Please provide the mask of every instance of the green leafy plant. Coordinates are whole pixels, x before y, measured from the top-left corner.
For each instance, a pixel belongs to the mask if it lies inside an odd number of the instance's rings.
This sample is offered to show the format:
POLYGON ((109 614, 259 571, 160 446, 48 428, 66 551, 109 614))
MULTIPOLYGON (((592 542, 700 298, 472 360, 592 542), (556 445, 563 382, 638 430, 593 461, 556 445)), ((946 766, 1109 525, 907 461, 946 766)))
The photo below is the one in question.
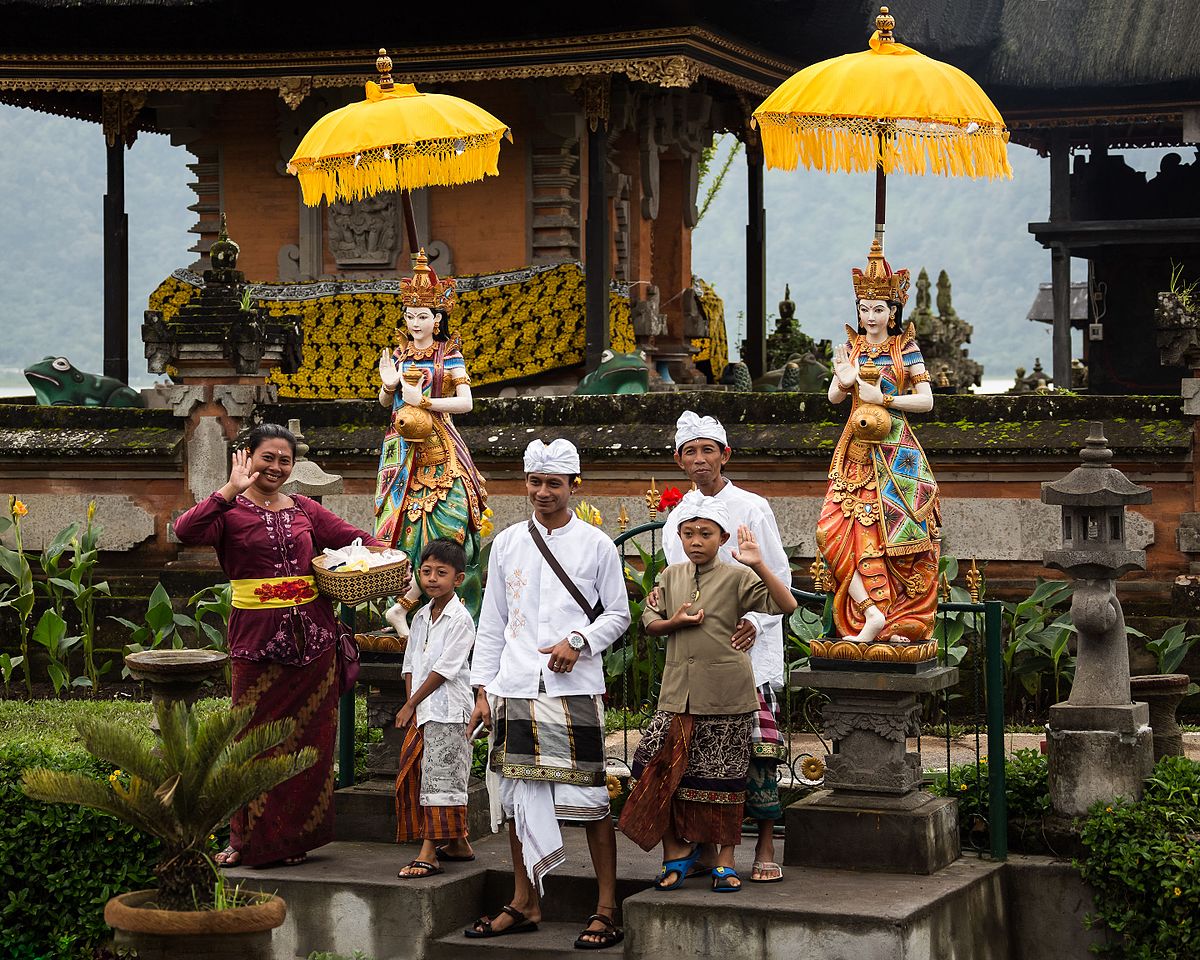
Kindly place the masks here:
POLYGON ((359 950, 355 950, 352 954, 348 955, 325 951, 313 951, 308 955, 307 960, 373 960, 368 956, 359 950))
POLYGON ((48 609, 43 612, 33 632, 33 640, 45 649, 47 657, 47 670, 56 696, 61 696, 63 691, 73 686, 90 686, 91 682, 85 675, 71 679, 69 660, 71 650, 80 642, 80 636, 69 636, 66 621, 53 609, 48 609))
POLYGON ((107 581, 95 582, 94 575, 99 559, 99 540, 103 529, 94 522, 96 507, 95 501, 91 501, 88 506, 83 531, 72 543, 72 559, 64 589, 70 594, 78 616, 83 653, 85 674, 94 689, 99 690, 101 676, 111 668, 113 662, 107 659, 102 666, 97 666, 94 655, 96 631, 96 598, 101 595, 108 596, 111 592, 107 581))
MULTIPOLYGON (((1162 674, 1173 674, 1179 671, 1183 662, 1200 636, 1200 634, 1187 634, 1188 623, 1184 621, 1167 629, 1159 640, 1150 640, 1146 642, 1147 649, 1157 657, 1158 671, 1162 674)), ((1190 683, 1187 692, 1189 696, 1200 691, 1196 683, 1190 683)))
MULTIPOLYGON (((109 618, 122 624, 131 631, 125 650, 126 654, 158 649, 168 642, 173 649, 181 649, 184 645, 184 638, 179 627, 194 628, 194 621, 185 615, 175 613, 170 597, 160 581, 151 593, 143 623, 139 624, 122 617, 113 616, 109 618)), ((127 678, 130 674, 128 667, 123 670, 122 676, 127 678)))
MULTIPOLYGON (((967 619, 969 614, 963 611, 946 611, 942 610, 938 613, 932 637, 938 641, 940 659, 948 666, 959 666, 968 654, 970 646, 963 641, 968 629, 967 619)), ((954 556, 942 555, 939 559, 939 584, 944 581, 950 583, 950 601, 956 603, 971 603, 970 593, 965 589, 953 583, 959 576, 959 562, 954 556)))
POLYGON ((1188 281, 1184 279, 1183 274, 1184 264, 1171 260, 1171 271, 1168 291, 1175 296, 1185 311, 1193 311, 1196 307, 1197 289, 1200 285, 1200 279, 1188 281))
MULTIPOLYGON (((159 843, 136 828, 95 810, 48 805, 28 798, 19 785, 23 771, 32 767, 48 767, 77 774, 103 785, 113 769, 72 746, 43 744, 39 730, 30 731, 25 742, 12 742, 12 735, 27 735, 9 716, 0 731, 0 872, 5 893, 0 899, 0 955, 9 958, 89 958, 113 937, 102 918, 104 902, 119 891, 144 888, 153 880, 152 866, 159 853, 159 843)), ((71 703, 73 709, 99 706, 91 701, 71 703)), ((27 703, 7 702, 11 712, 25 707, 27 703)), ((66 705, 52 704, 60 712, 66 705)))
POLYGON ((1068 602, 1073 592, 1073 583, 1065 581, 1039 579, 1031 596, 1017 603, 1004 602, 1003 609, 1005 689, 1013 696, 1018 692, 1017 685, 1023 690, 1033 711, 1038 712, 1061 700, 1069 690, 1074 675, 1075 658, 1069 649, 1070 637, 1074 630, 1067 613, 1059 614, 1056 608, 1068 602))
POLYGON ((9 496, 8 517, 0 517, 0 535, 12 530, 16 546, 15 551, 0 545, 0 567, 13 581, 0 589, 0 608, 11 608, 16 615, 20 648, 20 657, 10 659, 8 668, 4 671, 6 692, 12 670, 19 664, 22 668, 27 694, 32 698, 32 680, 29 655, 29 619, 33 610, 35 599, 32 571, 24 555, 21 525, 21 517, 27 513, 27 507, 14 496, 9 496))
POLYGON ((1157 764, 1139 801, 1116 800, 1095 805, 1081 828, 1081 839, 1087 855, 1075 863, 1085 881, 1093 887, 1096 910, 1085 922, 1108 932, 1108 942, 1092 948, 1102 954, 1122 960, 1189 960, 1200 955, 1200 917, 1195 909, 1200 897, 1200 765, 1183 757, 1165 757, 1157 764))
POLYGON ((46 802, 76 804, 109 813, 159 839, 162 853, 154 871, 158 884, 158 905, 163 909, 182 910, 213 907, 213 867, 206 851, 217 826, 247 802, 313 765, 318 755, 311 746, 294 753, 263 754, 279 747, 294 731, 293 719, 250 726, 253 709, 247 706, 215 711, 201 719, 195 707, 178 702, 160 705, 156 711, 162 742, 156 742, 148 732, 133 731, 91 719, 80 720, 76 728, 87 751, 124 771, 105 784, 80 774, 46 769, 25 770, 21 783, 27 795, 46 802))
MULTIPOLYGON (((1005 760, 1007 819, 1010 844, 1014 849, 1036 852, 1044 847, 1040 839, 1042 818, 1050 811, 1047 758, 1037 749, 1026 748, 1017 750, 1005 760)), ((935 795, 955 797, 959 802, 959 821, 964 840, 977 847, 983 847, 990 815, 990 791, 988 758, 984 757, 978 764, 970 763, 951 767, 948 773, 937 774, 931 789, 935 795)))

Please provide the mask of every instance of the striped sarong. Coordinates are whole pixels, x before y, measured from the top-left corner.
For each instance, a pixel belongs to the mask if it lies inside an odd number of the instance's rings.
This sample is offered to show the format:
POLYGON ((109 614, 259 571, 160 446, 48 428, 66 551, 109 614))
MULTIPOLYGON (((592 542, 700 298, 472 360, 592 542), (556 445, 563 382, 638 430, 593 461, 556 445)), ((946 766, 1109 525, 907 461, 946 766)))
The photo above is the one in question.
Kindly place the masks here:
POLYGON ((606 782, 603 703, 599 695, 556 697, 542 691, 537 699, 501 698, 493 715, 494 733, 489 765, 494 772, 505 779, 538 781, 581 786, 603 786, 606 782))
POLYGON ((446 724, 429 721, 422 728, 412 723, 408 726, 401 748, 395 789, 397 824, 397 842, 420 840, 450 840, 467 836, 466 789, 470 754, 465 735, 465 724, 446 724))

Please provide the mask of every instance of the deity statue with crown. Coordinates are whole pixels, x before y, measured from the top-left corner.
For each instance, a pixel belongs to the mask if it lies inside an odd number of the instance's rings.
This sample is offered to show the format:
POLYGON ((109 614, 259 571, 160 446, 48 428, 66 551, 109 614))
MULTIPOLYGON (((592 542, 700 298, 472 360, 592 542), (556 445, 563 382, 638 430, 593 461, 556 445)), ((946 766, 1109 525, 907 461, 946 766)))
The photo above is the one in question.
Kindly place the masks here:
POLYGON ((852 270, 857 309, 857 328, 846 325, 847 341, 834 349, 834 375, 827 395, 835 405, 851 398, 849 417, 834 452, 816 539, 823 566, 820 585, 833 594, 834 637, 813 644, 813 658, 923 664, 937 655, 932 634, 937 605, 940 514, 938 488, 926 456, 905 415, 931 411, 934 397, 913 325, 901 322, 910 282, 908 270, 892 271, 878 238, 871 245, 866 270, 852 270))
MULTIPOLYGON (((479 614, 481 591, 477 562, 487 497, 484 481, 451 417, 471 411, 473 404, 469 375, 460 349, 462 341, 450 335, 449 322, 454 303, 455 280, 437 278, 422 250, 414 259, 413 277, 399 280, 406 327, 395 332, 400 343, 393 351, 384 350, 378 367, 382 383, 378 401, 392 412, 383 441, 375 494, 375 537, 406 552, 416 571, 424 547, 433 540, 445 537, 459 542, 466 550, 467 579, 458 592, 475 619, 479 614)), ((408 614, 419 604, 420 589, 416 576, 409 591, 387 615, 400 636, 407 636, 408 614)))

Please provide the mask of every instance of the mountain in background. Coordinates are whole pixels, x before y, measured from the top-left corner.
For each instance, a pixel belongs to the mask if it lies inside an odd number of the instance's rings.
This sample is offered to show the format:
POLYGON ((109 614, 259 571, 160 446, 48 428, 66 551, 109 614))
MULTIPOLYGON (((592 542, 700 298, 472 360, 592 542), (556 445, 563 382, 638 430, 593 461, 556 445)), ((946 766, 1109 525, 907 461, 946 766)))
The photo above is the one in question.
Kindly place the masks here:
MULTIPOLYGON (((102 370, 102 200, 105 188, 104 139, 98 125, 0 105, 0 180, 6 192, 0 239, 0 382, 21 382, 20 369, 48 354, 66 354, 80 370, 102 370)), ((1040 283, 1049 279, 1050 254, 1032 239, 1025 224, 1048 217, 1048 161, 1021 147, 1009 147, 1015 179, 994 182, 897 175, 889 179, 886 249, 894 267, 949 272, 957 314, 975 326, 970 355, 984 363, 989 378, 1009 378, 1017 365, 1029 367, 1037 355, 1049 366, 1050 328, 1024 319, 1040 283)), ((849 269, 864 264, 873 229, 873 176, 771 171, 766 175, 768 312, 773 315, 788 283, 804 330, 818 339, 839 337, 843 324, 855 320, 849 269)), ((173 269, 191 264, 192 224, 189 155, 160 135, 142 134, 126 156, 126 200, 130 232, 129 335, 133 385, 148 385, 139 333, 148 295, 173 269)), ((739 156, 693 237, 694 273, 713 283, 725 302, 731 344, 745 336, 737 318, 745 303, 744 268, 746 208, 744 157, 739 156)), ((1144 170, 1156 170, 1161 151, 1130 151, 1129 162, 1144 170)), ((712 166, 718 169, 733 140, 727 136, 712 166)), ((1073 261, 1077 280, 1086 276, 1084 263, 1073 261)), ((678 292, 662 291, 664 301, 678 292)))

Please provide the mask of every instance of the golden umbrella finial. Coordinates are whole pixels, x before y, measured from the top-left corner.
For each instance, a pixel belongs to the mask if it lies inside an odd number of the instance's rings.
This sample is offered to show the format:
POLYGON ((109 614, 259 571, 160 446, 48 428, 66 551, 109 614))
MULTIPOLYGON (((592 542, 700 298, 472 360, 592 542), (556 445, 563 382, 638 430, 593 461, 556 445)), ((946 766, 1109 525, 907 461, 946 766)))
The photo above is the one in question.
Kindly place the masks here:
POLYGON ((881 43, 890 43, 894 42, 893 31, 895 27, 895 18, 890 15, 888 6, 880 6, 880 13, 876 18, 876 28, 879 33, 879 39, 881 43))
POLYGON ((393 65, 392 59, 388 55, 386 49, 381 47, 379 50, 376 62, 376 67, 380 75, 378 83, 381 90, 385 91, 389 91, 393 89, 394 83, 391 73, 393 65))

